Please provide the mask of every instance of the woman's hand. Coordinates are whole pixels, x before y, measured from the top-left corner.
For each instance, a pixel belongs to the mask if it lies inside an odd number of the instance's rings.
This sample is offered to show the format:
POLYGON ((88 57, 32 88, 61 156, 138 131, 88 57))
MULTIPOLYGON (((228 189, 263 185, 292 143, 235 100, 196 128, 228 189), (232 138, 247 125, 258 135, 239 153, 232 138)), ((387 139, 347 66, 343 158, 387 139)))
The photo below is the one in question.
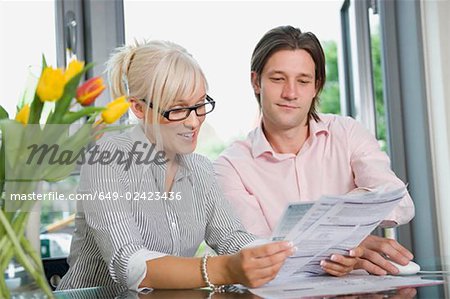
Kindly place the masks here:
POLYGON ((243 249, 237 253, 229 256, 229 263, 227 263, 227 270, 229 274, 229 279, 234 283, 239 283, 245 286, 253 288, 261 286, 275 278, 286 258, 292 255, 296 251, 290 242, 276 242, 267 244, 243 249))
POLYGON ((348 256, 339 255, 334 253, 329 260, 322 260, 320 264, 323 270, 328 273, 334 276, 343 276, 355 269, 359 262, 359 258, 363 256, 364 252, 363 247, 358 246, 350 251, 348 256))

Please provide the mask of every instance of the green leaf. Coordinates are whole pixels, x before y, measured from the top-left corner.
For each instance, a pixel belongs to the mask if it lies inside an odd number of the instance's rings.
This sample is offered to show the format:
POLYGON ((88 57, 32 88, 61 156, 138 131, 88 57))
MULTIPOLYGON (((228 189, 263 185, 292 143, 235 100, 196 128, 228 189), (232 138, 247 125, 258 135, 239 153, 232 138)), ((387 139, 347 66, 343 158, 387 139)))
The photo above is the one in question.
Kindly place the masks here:
POLYGON ((101 129, 100 130, 96 130, 95 133, 96 135, 106 133, 106 132, 119 131, 128 129, 134 126, 136 126, 132 124, 128 124, 130 125, 120 125, 108 126, 101 129))
POLYGON ((76 166, 76 164, 71 164, 69 165, 58 165, 51 174, 45 176, 43 179, 44 180, 48 182, 57 182, 62 180, 68 177, 75 170, 76 166))
POLYGON ((78 149, 83 147, 89 143, 93 138, 93 129, 91 126, 87 125, 82 125, 78 130, 76 133, 71 136, 70 137, 65 144, 67 148, 72 149, 76 151, 78 149))
POLYGON ((9 116, 6 110, 0 105, 0 120, 2 119, 9 118, 9 116))
MULTIPOLYGON (((7 171, 11 171, 13 170, 17 172, 19 169, 13 168, 19 158, 21 152, 21 148, 22 138, 25 131, 24 126, 20 123, 14 120, 4 119, 0 121, 0 128, 2 132, 2 146, 4 160, 1 160, 0 168, 3 168, 4 172, 3 176, 6 176, 7 171)), ((10 175, 14 175, 12 172, 10 175)))
POLYGON ((76 161, 72 161, 79 155, 80 151, 85 151, 86 145, 93 140, 91 131, 92 131, 91 126, 83 125, 76 132, 76 133, 70 136, 66 134, 64 140, 58 140, 59 148, 55 158, 59 161, 57 164, 46 164, 48 165, 42 172, 42 179, 48 181, 58 181, 70 175, 77 166, 76 161))
POLYGON ((89 116, 95 113, 101 112, 106 108, 102 107, 97 107, 91 106, 93 107, 87 107, 81 110, 74 112, 69 112, 64 115, 62 121, 63 124, 70 124, 83 117, 84 116, 89 116))
POLYGON ((30 107, 30 115, 28 123, 31 124, 38 124, 40 119, 44 103, 40 100, 36 92, 35 95, 30 107))
MULTIPOLYGON (((4 189, 5 175, 5 145, 4 147, 5 141, 4 142, 5 138, 3 133, 1 138, 0 153, 0 198, 2 198, 2 194, 4 189)), ((2 130, 1 126, 0 125, 0 130, 2 130)))
MULTIPOLYGON (((37 94, 36 90, 35 93, 34 98, 33 100, 30 107, 30 115, 28 123, 31 124, 38 124, 40 120, 44 103, 42 102, 37 94)), ((44 70, 47 66, 47 63, 44 54, 42 56, 42 68, 40 76, 42 76, 44 70)))
POLYGON ((47 67, 47 64, 46 59, 44 54, 42 54, 42 70, 47 67))

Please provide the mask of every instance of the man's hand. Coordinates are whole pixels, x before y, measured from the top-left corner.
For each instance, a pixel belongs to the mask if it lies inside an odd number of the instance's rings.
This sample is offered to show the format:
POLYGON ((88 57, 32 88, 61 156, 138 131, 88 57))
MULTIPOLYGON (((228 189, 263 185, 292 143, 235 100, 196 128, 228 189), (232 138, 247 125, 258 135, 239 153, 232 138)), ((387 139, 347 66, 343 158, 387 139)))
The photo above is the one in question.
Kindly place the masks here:
POLYGON ((331 256, 330 260, 322 260, 320 264, 323 270, 330 274, 334 276, 343 276, 347 274, 353 270, 357 264, 364 253, 364 249, 360 246, 355 248, 350 251, 348 256, 346 256, 335 254, 331 256))
POLYGON ((355 268, 358 269, 363 269, 372 274, 380 275, 393 274, 398 274, 398 269, 387 261, 385 257, 386 256, 391 260, 401 265, 407 265, 414 255, 401 245, 396 240, 370 235, 359 245, 364 248, 364 252, 362 256, 359 260, 355 268))

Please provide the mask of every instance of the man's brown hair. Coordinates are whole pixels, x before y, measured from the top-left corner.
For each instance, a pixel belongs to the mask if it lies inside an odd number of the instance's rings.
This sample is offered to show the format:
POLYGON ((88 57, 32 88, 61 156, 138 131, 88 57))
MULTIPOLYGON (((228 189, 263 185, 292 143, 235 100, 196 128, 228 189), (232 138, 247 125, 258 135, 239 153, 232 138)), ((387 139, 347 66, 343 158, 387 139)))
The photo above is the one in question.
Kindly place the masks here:
MULTIPOLYGON (((257 44, 253 52, 251 60, 251 71, 256 73, 258 80, 260 80, 262 72, 269 58, 275 53, 281 50, 297 50, 301 49, 307 51, 312 58, 315 64, 315 85, 317 90, 317 94, 314 98, 308 113, 308 119, 314 119, 315 121, 319 121, 319 117, 317 113, 316 107, 319 100, 318 96, 322 90, 324 86, 326 78, 325 65, 325 57, 323 49, 318 39, 313 33, 309 32, 302 33, 300 29, 289 26, 279 26, 268 31, 257 44)), ((259 94, 255 94, 259 105, 261 106, 259 94)))

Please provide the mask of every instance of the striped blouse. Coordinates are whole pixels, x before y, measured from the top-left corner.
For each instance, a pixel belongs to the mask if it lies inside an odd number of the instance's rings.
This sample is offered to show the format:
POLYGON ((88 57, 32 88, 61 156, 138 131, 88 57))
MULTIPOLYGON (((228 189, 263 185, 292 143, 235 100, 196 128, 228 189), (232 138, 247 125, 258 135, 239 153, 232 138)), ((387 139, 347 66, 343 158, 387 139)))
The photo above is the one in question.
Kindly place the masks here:
POLYGON ((174 181, 171 193, 164 193, 164 187, 166 164, 150 162, 157 154, 150 147, 141 126, 137 125, 130 131, 100 141, 95 153, 90 149, 90 156, 97 154, 96 163, 85 163, 82 167, 78 191, 85 199, 77 202, 76 226, 73 237, 68 261, 70 268, 59 284, 58 289, 65 289, 112 285, 118 285, 135 290, 145 276, 146 260, 167 255, 190 257, 194 255, 199 245, 203 240, 219 254, 235 253, 254 240, 254 236, 246 232, 223 196, 214 177, 212 165, 208 159, 198 154, 177 155, 179 166, 174 181), (112 162, 107 159, 114 156, 118 158, 112 162), (131 158, 132 163, 125 162, 131 158))

